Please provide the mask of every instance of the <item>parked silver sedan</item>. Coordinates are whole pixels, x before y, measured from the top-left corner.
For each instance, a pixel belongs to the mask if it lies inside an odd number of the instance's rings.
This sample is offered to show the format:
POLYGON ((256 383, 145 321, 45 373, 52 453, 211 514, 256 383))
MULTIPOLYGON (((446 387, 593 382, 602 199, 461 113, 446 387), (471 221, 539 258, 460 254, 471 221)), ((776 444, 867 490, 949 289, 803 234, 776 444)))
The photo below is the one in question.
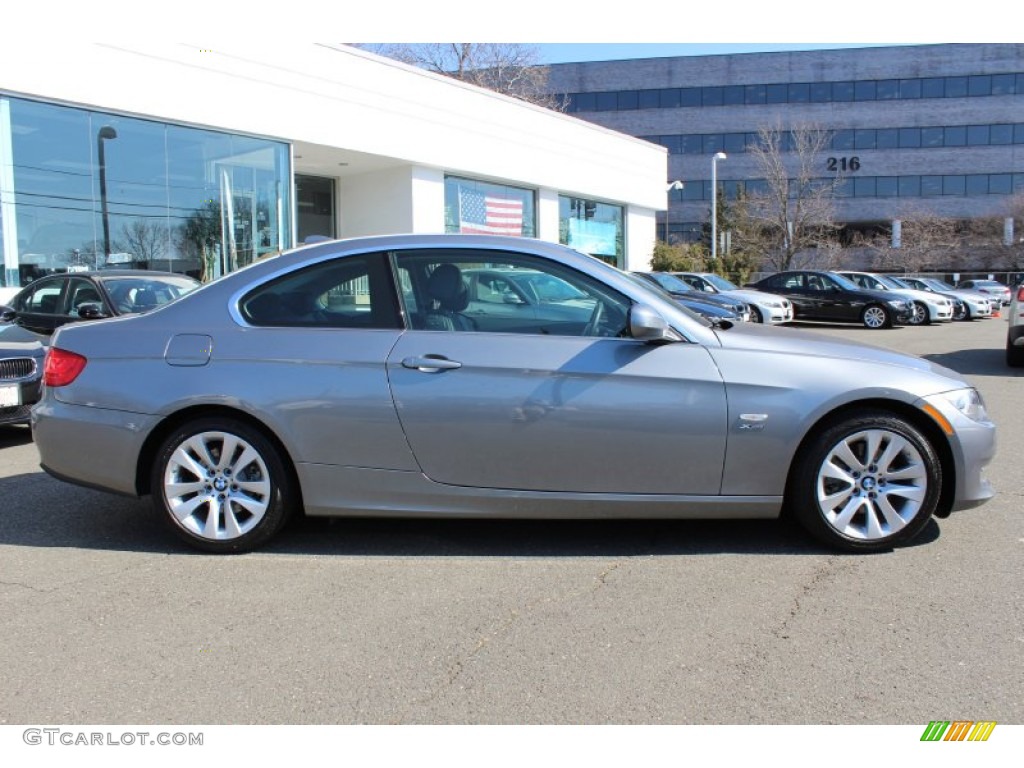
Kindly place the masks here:
POLYGON ((62 327, 47 354, 43 400, 33 408, 33 428, 43 467, 58 478, 122 494, 151 495, 158 514, 181 539, 205 551, 238 552, 264 545, 292 514, 552 518, 774 518, 786 510, 822 542, 850 552, 884 550, 915 537, 932 518, 980 504, 994 494, 982 471, 993 455, 995 432, 978 393, 959 374, 920 359, 796 330, 742 323, 720 329, 595 258, 538 240, 481 236, 407 235, 319 243, 253 264, 148 314, 62 327), (510 329, 505 308, 491 316, 482 301, 470 317, 467 270, 544 273, 572 287, 573 312, 536 310, 510 329))

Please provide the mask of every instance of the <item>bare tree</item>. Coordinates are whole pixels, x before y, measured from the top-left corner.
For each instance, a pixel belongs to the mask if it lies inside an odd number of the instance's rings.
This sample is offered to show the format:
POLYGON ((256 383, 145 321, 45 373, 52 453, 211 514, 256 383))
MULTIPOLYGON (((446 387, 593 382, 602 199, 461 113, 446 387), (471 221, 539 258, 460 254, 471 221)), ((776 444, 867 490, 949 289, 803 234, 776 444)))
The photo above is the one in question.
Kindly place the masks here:
POLYGON ((899 248, 889 248, 881 254, 887 270, 910 272, 934 270, 954 265, 960 252, 961 238, 958 222, 954 219, 941 217, 929 209, 913 206, 900 209, 900 238, 899 248))
POLYGON ((134 261, 142 261, 152 263, 163 257, 167 251, 169 235, 166 226, 161 222, 152 221, 147 219, 138 219, 128 224, 124 225, 121 230, 121 235, 114 243, 114 248, 118 251, 132 254, 134 261))
MULTIPOLYGON (((818 251, 833 242, 837 230, 834 200, 837 188, 844 181, 841 175, 823 176, 823 156, 830 143, 831 133, 814 124, 799 124, 786 129, 778 123, 774 126, 762 126, 758 133, 758 141, 747 149, 764 180, 763 186, 747 194, 746 207, 750 225, 746 237, 760 239, 762 251, 773 269, 784 270, 817 262, 818 251)), ((829 248, 830 261, 834 249, 829 248)))
POLYGON ((564 103, 559 97, 548 92, 548 68, 540 63, 539 49, 534 46, 512 43, 424 43, 420 44, 353 44, 377 54, 552 109, 564 110, 564 103))

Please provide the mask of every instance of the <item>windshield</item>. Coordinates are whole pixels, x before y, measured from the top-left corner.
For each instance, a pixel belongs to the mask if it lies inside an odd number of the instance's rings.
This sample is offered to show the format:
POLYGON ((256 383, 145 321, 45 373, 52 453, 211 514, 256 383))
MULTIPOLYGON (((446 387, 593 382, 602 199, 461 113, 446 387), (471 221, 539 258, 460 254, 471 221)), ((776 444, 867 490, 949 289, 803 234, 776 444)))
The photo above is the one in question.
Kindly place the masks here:
POLYGON ((886 278, 899 288, 904 288, 913 289, 913 286, 899 278, 891 277, 886 278))
POLYGON ((933 287, 934 288, 941 291, 950 291, 955 290, 954 287, 941 280, 933 278, 923 278, 922 282, 933 287))
POLYGON ((831 278, 841 287, 847 290, 862 290, 857 284, 845 277, 836 273, 828 273, 831 278))
POLYGON ((532 289, 540 303, 554 303, 579 299, 589 298, 569 283, 559 278, 539 272, 531 274, 511 274, 510 276, 517 280, 528 284, 532 289))
POLYGON ((738 290, 738 287, 725 278, 715 274, 702 274, 701 276, 716 288, 721 291, 729 291, 738 290))
POLYGON ((712 323, 695 311, 680 302, 680 300, 656 283, 651 282, 635 273, 627 272, 623 272, 629 279, 641 286, 645 289, 672 303, 677 308, 686 313, 693 318, 708 326, 712 326, 712 323))
POLYGON ((200 286, 200 283, 192 278, 182 275, 150 276, 105 276, 100 279, 117 308, 121 313, 143 312, 171 302, 200 286))
POLYGON ((665 290, 676 293, 689 292, 695 290, 680 278, 670 274, 658 272, 645 273, 660 286, 665 290))
POLYGON ((883 285, 890 289, 899 289, 905 287, 891 277, 884 275, 875 275, 874 277, 883 285))

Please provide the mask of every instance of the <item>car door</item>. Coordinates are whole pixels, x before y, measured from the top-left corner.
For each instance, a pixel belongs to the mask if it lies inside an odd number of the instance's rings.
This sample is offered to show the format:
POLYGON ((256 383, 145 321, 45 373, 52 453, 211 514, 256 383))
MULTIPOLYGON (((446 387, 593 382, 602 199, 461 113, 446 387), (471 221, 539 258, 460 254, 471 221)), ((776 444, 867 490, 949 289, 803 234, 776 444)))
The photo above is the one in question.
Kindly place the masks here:
POLYGON ((800 272, 787 272, 771 277, 765 290, 788 297, 794 306, 794 316, 798 319, 820 319, 821 313, 819 292, 813 290, 808 286, 808 273, 800 272))
POLYGON ((18 299, 14 307, 18 312, 18 324, 36 333, 49 336, 68 319, 64 312, 66 278, 62 276, 42 278, 34 282, 18 299))
POLYGON ((420 469, 433 481, 450 485, 525 491, 596 493, 717 494, 720 489, 726 427, 726 402, 724 384, 708 352, 700 345, 685 343, 650 345, 620 336, 631 304, 628 298, 586 276, 546 260, 522 254, 452 251, 397 253, 396 260, 400 284, 419 284, 440 264, 460 266, 484 262, 512 263, 525 268, 548 270, 592 298, 586 323, 546 325, 541 317, 534 329, 511 333, 464 330, 425 330, 416 324, 401 337, 388 358, 388 375, 399 418, 420 469))
POLYGON ((864 302, 857 302, 858 298, 841 286, 827 274, 817 274, 811 273, 815 287, 815 299, 817 303, 819 317, 824 320, 846 321, 858 319, 859 308, 864 302))

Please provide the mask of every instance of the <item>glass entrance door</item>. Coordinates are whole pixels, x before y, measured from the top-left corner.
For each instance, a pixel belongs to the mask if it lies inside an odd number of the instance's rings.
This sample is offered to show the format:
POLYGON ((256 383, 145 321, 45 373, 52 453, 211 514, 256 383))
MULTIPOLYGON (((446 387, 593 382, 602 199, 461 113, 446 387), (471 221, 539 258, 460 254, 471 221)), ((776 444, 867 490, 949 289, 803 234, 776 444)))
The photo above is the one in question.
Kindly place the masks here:
POLYGON ((297 245, 305 242, 307 238, 315 236, 331 238, 337 237, 335 210, 335 199, 334 180, 329 178, 300 175, 295 175, 297 214, 296 220, 297 230, 297 245))

